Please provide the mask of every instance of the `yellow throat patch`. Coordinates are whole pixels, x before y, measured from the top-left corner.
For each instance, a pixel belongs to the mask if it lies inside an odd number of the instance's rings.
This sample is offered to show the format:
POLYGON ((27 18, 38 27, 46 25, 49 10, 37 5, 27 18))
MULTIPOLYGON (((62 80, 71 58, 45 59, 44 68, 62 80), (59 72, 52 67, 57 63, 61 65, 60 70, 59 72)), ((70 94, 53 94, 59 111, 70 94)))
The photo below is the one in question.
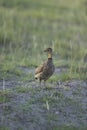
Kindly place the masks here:
POLYGON ((48 53, 48 58, 52 58, 52 54, 48 53))

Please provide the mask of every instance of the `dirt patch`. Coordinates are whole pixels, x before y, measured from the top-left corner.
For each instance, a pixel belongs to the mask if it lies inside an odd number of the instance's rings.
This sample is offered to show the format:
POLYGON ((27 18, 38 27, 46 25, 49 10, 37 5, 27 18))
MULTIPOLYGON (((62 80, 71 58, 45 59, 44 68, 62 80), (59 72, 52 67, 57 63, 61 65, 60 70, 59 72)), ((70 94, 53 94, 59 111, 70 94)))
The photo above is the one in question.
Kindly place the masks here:
MULTIPOLYGON (((47 82, 47 88, 42 87, 38 87, 38 83, 34 81, 28 82, 24 82, 20 80, 20 78, 17 80, 1 80, 0 83, 0 88, 2 92, 5 91, 9 90, 9 93, 3 94, 3 99, 4 101, 7 97, 8 94, 8 99, 6 102, 0 103, 0 124, 2 129, 4 128, 15 130, 59 130, 57 129, 63 126, 66 126, 70 128, 73 127, 75 130, 75 128, 80 129, 87 129, 87 82, 79 80, 71 80, 58 84, 57 82, 53 83, 47 82), (4 87, 5 90, 3 90, 3 85, 4 87)), ((19 68, 23 71, 30 74, 34 73, 34 69, 30 69, 30 72, 28 68, 19 68)), ((66 69, 56 69, 56 74, 66 72, 66 69)))

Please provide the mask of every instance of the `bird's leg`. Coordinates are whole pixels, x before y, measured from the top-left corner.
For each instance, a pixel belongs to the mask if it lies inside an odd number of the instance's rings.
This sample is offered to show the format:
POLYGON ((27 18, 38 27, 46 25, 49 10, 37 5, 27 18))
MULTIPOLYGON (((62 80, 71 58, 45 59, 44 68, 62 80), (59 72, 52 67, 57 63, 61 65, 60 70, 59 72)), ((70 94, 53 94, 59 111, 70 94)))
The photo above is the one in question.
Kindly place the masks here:
POLYGON ((41 88, 41 79, 39 79, 39 84, 41 88))
POLYGON ((46 81, 44 79, 44 88, 46 85, 46 81))

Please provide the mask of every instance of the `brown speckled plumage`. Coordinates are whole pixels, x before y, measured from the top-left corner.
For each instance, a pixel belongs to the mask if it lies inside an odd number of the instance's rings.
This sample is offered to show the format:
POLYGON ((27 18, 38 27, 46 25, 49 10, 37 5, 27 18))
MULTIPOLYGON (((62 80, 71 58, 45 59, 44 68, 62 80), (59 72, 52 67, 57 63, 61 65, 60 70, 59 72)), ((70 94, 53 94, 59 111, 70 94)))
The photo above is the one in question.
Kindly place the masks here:
POLYGON ((55 68, 52 61, 52 49, 50 48, 48 48, 44 51, 47 52, 48 56, 48 60, 36 68, 35 73, 35 79, 39 79, 40 83, 41 83, 42 80, 46 81, 51 75, 52 77, 52 75, 54 72, 55 68))

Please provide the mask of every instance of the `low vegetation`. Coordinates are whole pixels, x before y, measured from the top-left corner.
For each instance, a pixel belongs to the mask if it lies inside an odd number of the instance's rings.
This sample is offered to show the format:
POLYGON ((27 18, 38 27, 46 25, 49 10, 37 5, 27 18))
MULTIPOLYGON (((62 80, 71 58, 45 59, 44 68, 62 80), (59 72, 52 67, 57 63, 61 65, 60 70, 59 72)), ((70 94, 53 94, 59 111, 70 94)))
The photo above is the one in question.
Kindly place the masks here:
POLYGON ((32 130, 36 127, 39 128, 39 126, 44 130, 42 126, 45 124, 45 128, 53 130, 85 130, 85 128, 86 112, 85 106, 86 100, 82 101, 85 97, 85 88, 83 84, 80 84, 83 86, 78 85, 75 83, 83 80, 83 83, 87 82, 87 28, 87 0, 50 0, 50 2, 46 0, 0 0, 0 112, 1 130, 9 130, 10 128, 15 129, 24 130, 29 125, 32 130), (56 69, 55 74, 48 80, 47 84, 47 88, 39 88, 37 84, 34 80, 34 68, 43 61, 47 58, 43 51, 47 47, 53 47, 53 59, 56 69), (57 69, 64 69, 66 70, 62 73, 57 71, 57 69), (67 84, 68 80, 72 85, 70 86, 63 84, 65 83, 67 84), (12 121, 12 125, 8 123, 12 121), (74 79, 76 82, 72 83, 74 79), (61 124, 59 126, 58 122, 61 124), (67 113, 70 112, 70 115, 67 113), (4 118, 6 118, 7 122, 6 121, 4 118), (40 121, 40 125, 38 121, 40 121), (32 124, 33 122, 33 128, 32 124))
POLYGON ((6 2, 5 0, 1 0, 0 3, 0 18, 1 16, 0 25, 0 68, 4 69, 4 71, 11 70, 9 69, 14 69, 15 66, 26 66, 28 67, 33 66, 37 66, 41 61, 43 62, 46 57, 43 53, 44 48, 51 46, 54 50, 54 62, 56 66, 57 67, 64 66, 69 67, 70 75, 72 79, 72 77, 73 73, 77 75, 81 76, 81 78, 85 77, 86 78, 87 76, 83 76, 83 75, 87 75, 87 42, 86 44, 87 38, 87 33, 86 29, 87 23, 87 15, 86 2, 85 0, 63 1, 51 0, 50 3, 48 1, 44 1, 36 0, 38 1, 26 0, 17 0, 13 1, 9 0, 6 2))

